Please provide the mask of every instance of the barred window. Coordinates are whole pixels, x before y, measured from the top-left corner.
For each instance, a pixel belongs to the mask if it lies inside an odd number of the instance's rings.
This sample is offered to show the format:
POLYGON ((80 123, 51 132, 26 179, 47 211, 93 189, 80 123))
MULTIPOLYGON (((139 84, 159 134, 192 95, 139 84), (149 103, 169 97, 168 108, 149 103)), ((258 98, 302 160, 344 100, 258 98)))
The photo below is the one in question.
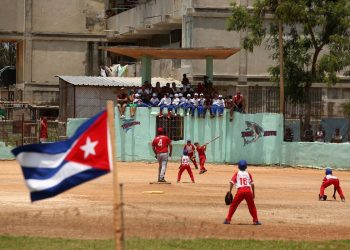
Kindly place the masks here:
POLYGON ((180 116, 174 116, 169 118, 165 116, 161 117, 157 117, 156 120, 156 129, 161 126, 164 130, 166 135, 172 140, 176 141, 183 140, 184 136, 184 118, 180 116))

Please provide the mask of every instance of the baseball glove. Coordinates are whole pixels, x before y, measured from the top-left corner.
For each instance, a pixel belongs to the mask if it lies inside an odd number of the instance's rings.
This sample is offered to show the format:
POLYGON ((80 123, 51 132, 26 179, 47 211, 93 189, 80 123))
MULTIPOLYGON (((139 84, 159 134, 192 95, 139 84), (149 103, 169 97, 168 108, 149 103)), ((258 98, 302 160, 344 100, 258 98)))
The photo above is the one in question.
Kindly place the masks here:
POLYGON ((233 196, 232 193, 228 192, 227 192, 225 196, 225 203, 226 205, 230 205, 231 204, 233 200, 233 196))

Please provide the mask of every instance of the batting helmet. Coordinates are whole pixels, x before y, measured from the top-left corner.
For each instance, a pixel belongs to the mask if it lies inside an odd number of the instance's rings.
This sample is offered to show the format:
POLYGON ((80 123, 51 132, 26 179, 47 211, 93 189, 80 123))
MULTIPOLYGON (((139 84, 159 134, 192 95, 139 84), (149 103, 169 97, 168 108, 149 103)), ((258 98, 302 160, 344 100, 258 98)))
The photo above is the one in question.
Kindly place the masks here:
POLYGON ((183 150, 183 155, 186 155, 184 156, 188 155, 188 152, 185 148, 185 150, 183 150))
POLYGON ((238 162, 238 166, 239 170, 243 171, 246 170, 247 166, 247 164, 246 160, 241 160, 238 162))
POLYGON ((330 168, 326 168, 325 174, 327 175, 331 175, 332 173, 332 169, 330 168))

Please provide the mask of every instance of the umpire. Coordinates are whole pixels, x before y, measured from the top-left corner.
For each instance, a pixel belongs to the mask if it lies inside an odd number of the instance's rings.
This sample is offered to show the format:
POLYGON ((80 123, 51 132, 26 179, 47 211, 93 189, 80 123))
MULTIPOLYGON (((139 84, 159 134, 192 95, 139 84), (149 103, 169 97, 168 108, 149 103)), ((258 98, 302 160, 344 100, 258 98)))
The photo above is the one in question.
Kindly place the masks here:
POLYGON ((152 147, 155 154, 155 157, 158 161, 159 165, 158 178, 158 182, 166 182, 165 177, 166 167, 167 169, 168 156, 171 157, 172 153, 172 146, 170 138, 168 136, 164 135, 164 129, 160 127, 157 130, 157 135, 154 139, 152 143, 152 147))

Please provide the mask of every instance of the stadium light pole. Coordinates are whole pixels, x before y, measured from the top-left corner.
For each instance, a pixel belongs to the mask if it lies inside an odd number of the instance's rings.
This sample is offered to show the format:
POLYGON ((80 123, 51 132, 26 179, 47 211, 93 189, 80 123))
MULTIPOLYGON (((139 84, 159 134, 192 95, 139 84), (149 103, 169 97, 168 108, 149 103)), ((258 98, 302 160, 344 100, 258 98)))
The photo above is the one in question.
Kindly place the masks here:
MULTIPOLYGON (((280 17, 278 21, 279 33, 279 55, 280 73, 280 113, 282 113, 284 118, 285 105, 284 90, 284 69, 283 42, 283 32, 282 21, 280 17)), ((280 5, 282 1, 283 0, 279 0, 278 3, 280 5)))

